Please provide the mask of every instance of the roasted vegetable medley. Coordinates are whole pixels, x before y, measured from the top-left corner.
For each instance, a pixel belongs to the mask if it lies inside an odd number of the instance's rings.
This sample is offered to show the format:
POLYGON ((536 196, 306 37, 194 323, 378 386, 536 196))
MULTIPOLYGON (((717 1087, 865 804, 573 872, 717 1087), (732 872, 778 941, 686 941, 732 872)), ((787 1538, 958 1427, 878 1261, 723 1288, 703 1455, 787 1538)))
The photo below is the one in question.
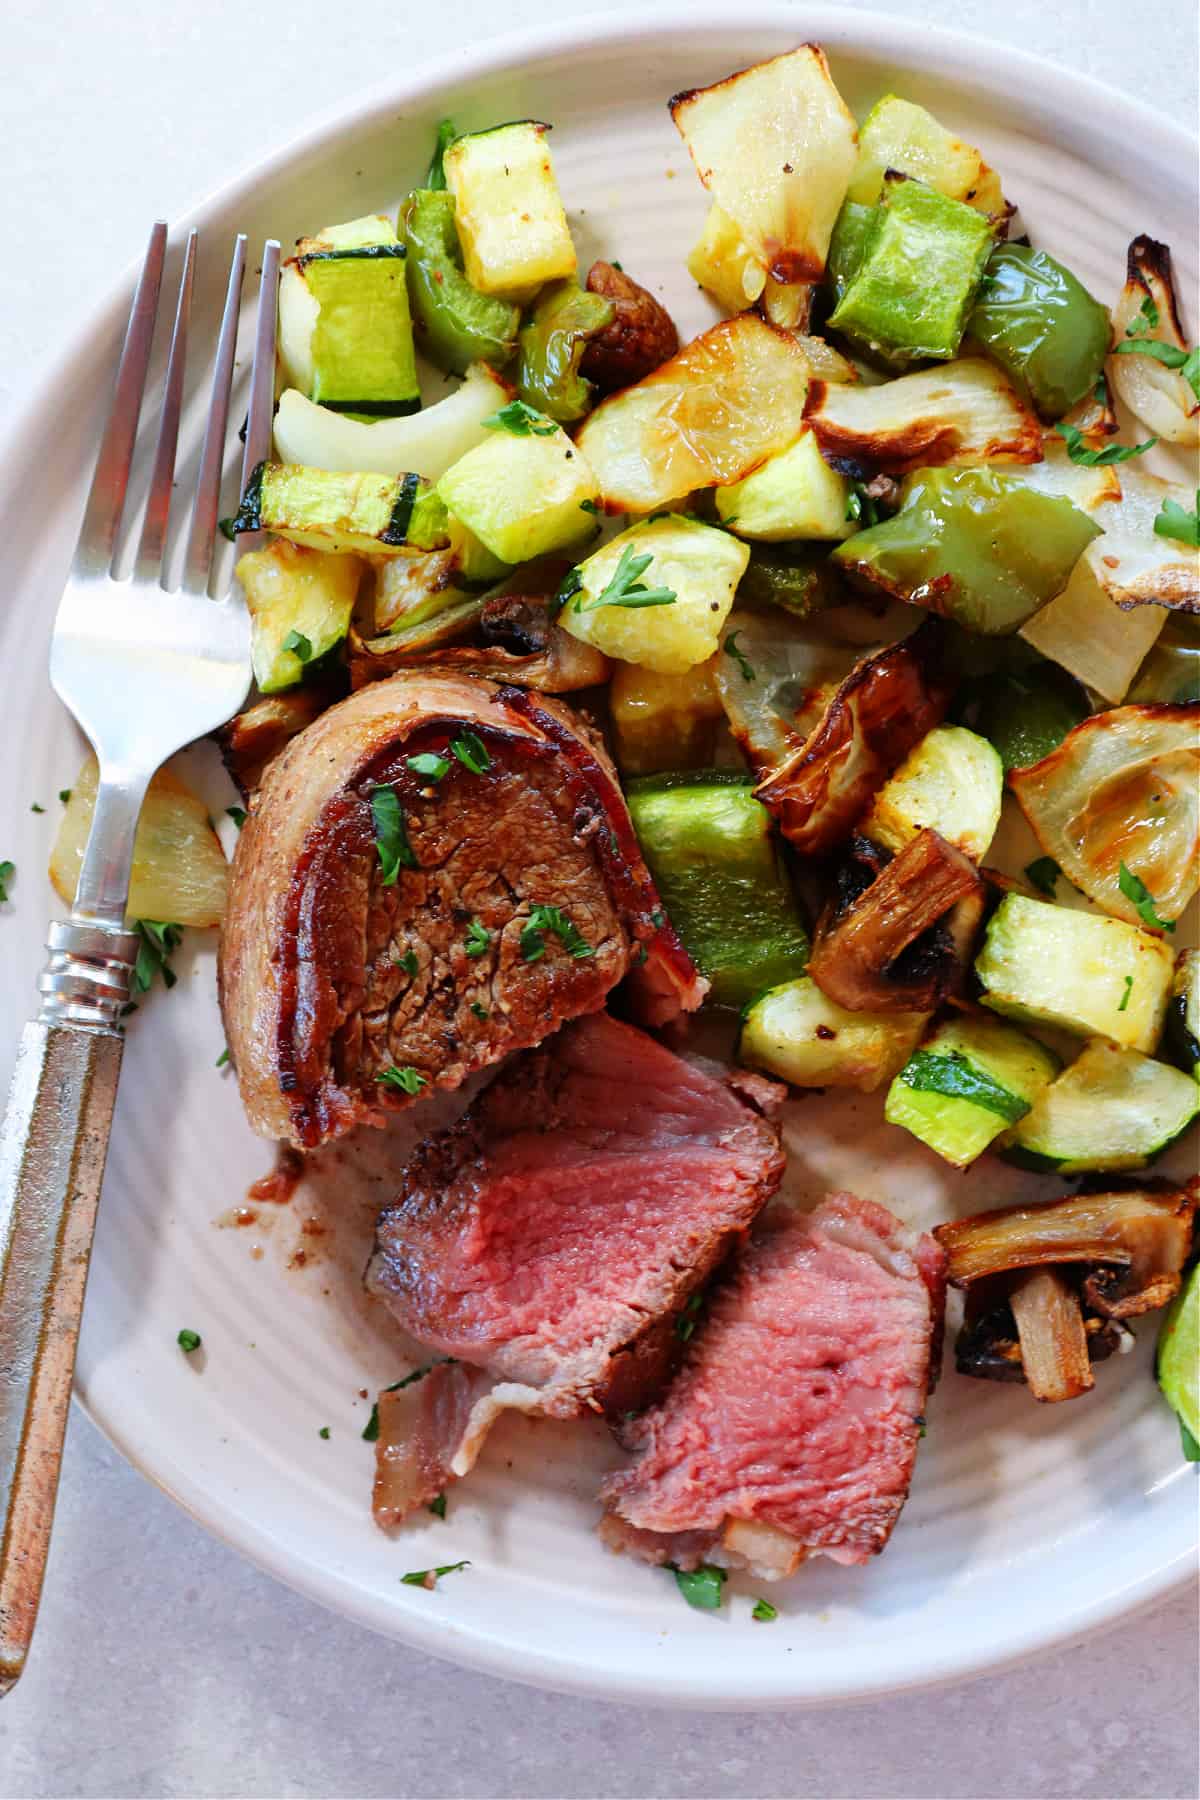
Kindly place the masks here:
MULTIPOLYGON (((576 692, 612 747, 647 866, 716 1007, 737 1018, 736 1060, 802 1089, 878 1091, 887 1120, 958 1170, 992 1154, 1084 1183, 1078 1194, 944 1225, 952 1282, 968 1292, 957 1366, 968 1375, 1023 1380, 1042 1401, 1083 1393, 1136 1314, 1177 1294, 1190 1256, 1195 1194, 1142 1174, 1200 1115, 1196 956, 1177 952, 1177 927, 1200 882, 1200 491, 1146 471, 1155 444, 1192 456, 1200 446, 1200 354, 1181 325, 1168 247, 1139 235, 1121 292, 1093 294, 1045 243, 1030 242, 999 172, 919 105, 889 94, 855 122, 818 47, 808 45, 669 102, 711 206, 686 267, 722 316, 687 344, 647 284, 662 271, 579 264, 545 123, 524 120, 461 133, 444 121, 427 175, 394 212, 323 227, 299 243, 281 278, 275 459, 257 468, 227 532, 270 535, 237 565, 253 620, 256 701, 226 732, 226 759, 249 804, 269 756, 347 692, 403 669, 445 667, 551 693, 576 692)), ((208 924, 221 900, 204 829, 190 826, 197 860, 179 854, 185 799, 156 783, 137 874, 156 917, 208 924), (146 868, 171 845, 173 888, 146 868)), ((78 786, 54 866, 66 893, 86 823, 87 785, 78 786)), ((1177 1351, 1162 1363, 1168 1396, 1195 1425, 1195 1398, 1177 1351)))

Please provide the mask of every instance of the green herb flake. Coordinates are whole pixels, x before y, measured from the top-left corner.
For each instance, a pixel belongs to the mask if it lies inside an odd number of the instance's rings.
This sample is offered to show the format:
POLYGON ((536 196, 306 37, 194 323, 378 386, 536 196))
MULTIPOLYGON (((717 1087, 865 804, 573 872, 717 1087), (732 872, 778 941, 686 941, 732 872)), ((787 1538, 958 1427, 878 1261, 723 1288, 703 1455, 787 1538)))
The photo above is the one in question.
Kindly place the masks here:
POLYGON ((216 1061, 215 1066, 219 1069, 228 1066, 230 1062, 230 1053, 227 1047, 222 1050, 216 1061))
POLYGON ((1053 428, 1066 442, 1070 460, 1077 465, 1092 467, 1116 465, 1142 455, 1157 445, 1158 437, 1153 437, 1135 446, 1112 444, 1099 448, 1089 448, 1083 433, 1077 427, 1061 421, 1053 428))
POLYGON ((174 923, 138 920, 133 927, 140 940, 132 980, 132 988, 135 993, 147 993, 152 986, 156 973, 161 975, 165 989, 169 989, 176 985, 177 977, 172 969, 170 960, 182 941, 182 927, 174 923))
POLYGON ((1055 894, 1057 881, 1061 874, 1061 869, 1055 860, 1048 856, 1041 856, 1025 867, 1024 874, 1033 886, 1046 895, 1053 898, 1055 894))
POLYGON ((1180 1422, 1181 1445, 1183 1454, 1186 1460, 1193 1463, 1200 1462, 1200 1445, 1181 1419, 1180 1422))
POLYGON ((778 1609, 770 1602, 762 1597, 758 1597, 752 1610, 751 1617, 755 1622, 774 1622, 779 1616, 778 1609))
POLYGON ((675 1321, 674 1332, 679 1339, 687 1343, 693 1336, 703 1304, 703 1296, 699 1291, 691 1295, 675 1321))
POLYGON ((483 1021, 490 1020, 490 1013, 488 1009, 478 1002, 471 1002, 470 1007, 470 1011, 478 1018, 483 1021))
POLYGON ((72 795, 72 791, 69 787, 59 791, 58 796, 59 801, 65 805, 70 802, 72 795))
POLYGON ((318 1431, 318 1436, 323 1440, 329 1440, 331 1435, 330 1426, 324 1426, 318 1431))
POLYGON ((185 1328, 180 1330, 177 1336, 177 1345, 185 1355, 191 1355, 201 1347, 202 1339, 199 1333, 189 1328, 185 1328))
POLYGON ((919 1441, 924 1439, 927 1435, 927 1421, 924 1415, 915 1415, 913 1422, 918 1428, 917 1436, 919 1441))
POLYGON ((398 1067, 391 1064, 376 1077, 377 1083, 397 1088, 411 1096, 417 1095, 424 1086, 428 1085, 427 1079, 411 1066, 398 1067))
POLYGON ((1139 334, 1127 335, 1126 339, 1114 346, 1114 353, 1135 353, 1149 356, 1167 368, 1182 375, 1196 397, 1200 400, 1200 346, 1194 346, 1189 350, 1139 334))
POLYGON ((594 516, 599 516, 601 512, 601 508, 595 500, 589 499, 584 499, 579 503, 580 509, 594 516))
POLYGON ((1103 411, 1107 411, 1109 407, 1109 394, 1108 385, 1105 377, 1102 373, 1098 378, 1094 387, 1092 395, 1093 403, 1103 411))
POLYGON ((411 978, 415 978, 419 970, 419 963, 415 952, 411 948, 395 959, 397 965, 411 978))
POLYGON ((1030 1109, 1030 1103, 1007 1090, 989 1074, 971 1063, 957 1051, 939 1053, 919 1050, 912 1055, 900 1074, 899 1081, 915 1091, 931 1092, 967 1101, 1012 1123, 1018 1122, 1030 1109))
POLYGON ((857 522, 865 527, 872 527, 880 522, 879 510, 875 500, 866 490, 865 486, 859 482, 852 482, 847 500, 845 515, 847 521, 857 522))
POLYGON ((1153 522, 1154 533, 1162 538, 1174 540, 1194 549, 1200 548, 1200 489, 1197 489, 1195 511, 1190 513, 1173 498, 1166 498, 1153 522))
POLYGON ((434 782, 440 782, 448 772, 450 764, 447 758, 435 753, 421 753, 406 758, 407 766, 414 774, 434 782))
POLYGON ((42 814, 45 812, 45 808, 38 803, 31 803, 30 809, 32 813, 38 814, 42 814))
POLYGON ((1127 1010, 1134 983, 1134 978, 1128 974, 1124 979, 1124 991, 1117 1008, 1118 1013, 1123 1013, 1127 1010))
POLYGON ((522 928, 519 941, 523 960, 530 963, 539 960, 546 952, 545 933, 549 932, 558 938, 563 947, 573 958, 584 959, 595 955, 594 949, 581 934, 563 910, 557 907, 535 904, 522 928))
POLYGON ((551 605, 555 615, 560 612, 564 605, 582 591, 583 585, 582 573, 578 566, 573 566, 563 580, 552 599, 551 605))
POLYGON ((671 1562, 664 1566, 673 1573, 679 1590, 690 1606, 702 1610, 718 1610, 722 1603, 722 1590, 727 1577, 727 1571, 713 1565, 701 1564, 693 1571, 683 1571, 671 1562))
POLYGON ((1146 926, 1171 934, 1175 932, 1175 922, 1162 919, 1159 915, 1154 897, 1143 881, 1122 862, 1119 869, 1119 889, 1123 896, 1131 902, 1146 926))
POLYGON ((491 758, 483 741, 474 731, 465 730, 452 740, 449 747, 452 754, 463 766, 476 775, 483 775, 491 766, 491 758))
POLYGON ((292 652, 301 664, 307 664, 312 660, 313 652, 312 642, 308 637, 296 630, 291 630, 284 639, 281 647, 286 652, 292 652))
POLYGON ((575 601, 575 611, 586 613, 611 605, 627 608, 640 608, 674 603, 678 597, 676 591, 665 587, 647 588, 640 579, 654 559, 653 552, 636 552, 632 544, 627 544, 624 548, 611 578, 598 597, 585 603, 578 596, 575 601))
MULTIPOLYGON (((437 1364, 432 1362, 415 1370, 383 1390, 388 1393, 400 1391, 421 1381, 437 1364)), ((374 1402, 368 1421, 361 1434, 363 1441, 374 1442, 378 1439, 380 1427, 378 1403, 374 1402)), ((440 1360, 452 1362, 452 1357, 440 1360)))
POLYGON ((753 683, 757 680, 754 667, 743 651, 738 647, 737 640, 740 630, 728 633, 723 645, 724 653, 737 663, 743 680, 748 683, 753 683))
POLYGON ((422 1587, 430 1591, 434 1589, 439 1579, 450 1573, 459 1571, 471 1566, 469 1561, 465 1559, 448 1565, 441 1565, 431 1569, 411 1571, 400 1576, 402 1584, 422 1587))
POLYGON ((405 817, 395 788, 390 786, 377 786, 371 790, 370 802, 377 848, 385 887, 397 883, 400 867, 415 869, 419 865, 408 838, 405 817))
POLYGON ((428 1504, 427 1511, 437 1517, 444 1520, 446 1516, 447 1506, 447 1495, 442 1491, 428 1504))
POLYGON ((445 152, 455 140, 458 134, 452 120, 444 117, 437 126, 434 150, 426 177, 426 188, 435 191, 444 191, 446 187, 444 164, 445 152))
POLYGON ((490 944, 492 934, 477 917, 470 921, 465 936, 465 948, 467 956, 473 959, 479 958, 486 954, 490 944))
POLYGON ((239 806, 226 807, 226 816, 232 820, 239 832, 245 824, 248 816, 247 810, 239 806))
POLYGON ((559 428, 555 422, 520 399, 514 399, 495 413, 480 422, 485 429, 502 430, 519 437, 555 435, 559 428))
POLYGON ((7 903, 9 899, 8 885, 12 880, 16 872, 15 865, 11 860, 0 861, 0 903, 7 903))

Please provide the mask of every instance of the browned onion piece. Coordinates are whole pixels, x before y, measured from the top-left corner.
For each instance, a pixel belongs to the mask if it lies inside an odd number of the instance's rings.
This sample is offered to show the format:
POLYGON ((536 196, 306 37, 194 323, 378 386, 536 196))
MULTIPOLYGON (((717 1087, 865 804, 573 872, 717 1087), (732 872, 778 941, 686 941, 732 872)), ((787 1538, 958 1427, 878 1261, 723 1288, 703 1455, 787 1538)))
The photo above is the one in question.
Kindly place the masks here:
POLYGON ((263 697, 230 721, 218 735, 223 760, 230 775, 246 798, 258 787, 267 764, 295 736, 309 725, 337 696, 314 685, 306 685, 279 694, 263 697))
POLYGON ((1032 1393, 1038 1401, 1057 1402, 1076 1397, 1093 1386, 1086 1332, 1078 1296, 1056 1270, 1041 1267, 1018 1279, 1008 1298, 1016 1326, 1024 1375, 1032 1393))
POLYGON ((943 665, 944 631, 940 621, 930 619, 907 638, 859 661, 841 684, 805 743, 756 789, 756 795, 777 818, 784 836, 802 853, 823 854, 847 836, 873 796, 918 741, 943 719, 954 686, 943 665))
POLYGON ((959 974, 957 947, 950 933, 944 946, 930 944, 931 956, 915 958, 916 967, 896 966, 903 953, 961 902, 976 899, 981 910, 984 885, 972 861, 927 827, 888 863, 864 891, 839 913, 820 920, 809 964, 809 974, 832 1000, 851 1011, 929 1011, 942 1001, 959 974))

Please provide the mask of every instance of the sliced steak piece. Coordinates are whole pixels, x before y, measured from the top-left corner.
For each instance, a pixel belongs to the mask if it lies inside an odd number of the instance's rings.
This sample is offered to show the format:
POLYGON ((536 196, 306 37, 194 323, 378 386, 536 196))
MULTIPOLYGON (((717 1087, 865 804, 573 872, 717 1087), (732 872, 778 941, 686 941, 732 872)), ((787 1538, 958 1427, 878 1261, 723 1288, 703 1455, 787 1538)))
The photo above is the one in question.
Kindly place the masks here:
POLYGON ((611 988, 633 968, 656 1020, 664 984, 676 1013, 699 1003, 705 988, 660 907, 609 760, 588 727, 561 704, 465 675, 409 671, 366 687, 325 712, 271 761, 237 846, 220 952, 219 983, 226 1037, 249 1121, 256 1131, 310 1149, 362 1123, 378 1125, 422 1092, 456 1087, 471 1073, 547 1036, 566 1019, 601 1008, 611 988), (388 867, 375 810, 381 788, 395 819, 388 867), (465 761, 453 753, 467 732, 465 761))
POLYGON ((399 1201, 383 1213, 367 1281, 409 1334, 438 1353, 488 1371, 497 1385, 461 1407, 442 1368, 394 1398, 405 1405, 405 1424, 379 1438, 405 1466, 432 1468, 436 1458, 416 1444, 436 1441, 438 1471, 466 1472, 493 1417, 506 1406, 563 1418, 588 1410, 617 1417, 643 1403, 666 1377, 684 1341, 676 1327, 692 1295, 778 1187, 784 1164, 777 1128, 726 1084, 683 1060, 635 1028, 604 1014, 569 1023, 553 1041, 511 1063, 452 1128, 426 1140, 411 1163, 399 1201))
POLYGON ((913 1238, 884 1207, 836 1193, 807 1215, 775 1208, 719 1284, 689 1345, 682 1369, 663 1398, 621 1432, 636 1459, 604 1484, 604 1541, 651 1561, 693 1568, 703 1560, 751 1568, 760 1578, 787 1575, 810 1553, 823 1552, 841 1563, 862 1563, 884 1547, 908 1494, 944 1294, 944 1258, 932 1237, 913 1238))

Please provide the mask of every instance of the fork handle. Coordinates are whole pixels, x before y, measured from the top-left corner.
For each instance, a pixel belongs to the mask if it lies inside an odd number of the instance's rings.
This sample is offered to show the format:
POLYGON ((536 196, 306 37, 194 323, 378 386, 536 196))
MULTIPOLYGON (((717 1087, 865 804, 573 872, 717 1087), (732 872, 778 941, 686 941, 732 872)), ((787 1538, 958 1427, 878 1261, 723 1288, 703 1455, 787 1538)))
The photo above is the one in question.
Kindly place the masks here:
POLYGON ((117 1019, 128 990, 138 940, 129 934, 74 922, 51 927, 51 961, 41 981, 44 997, 41 1017, 24 1027, 0 1139, 0 1492, 5 1500, 0 1533, 0 1696, 14 1686, 23 1669, 35 1625, 49 1545, 89 1261, 123 1050, 117 1019))

